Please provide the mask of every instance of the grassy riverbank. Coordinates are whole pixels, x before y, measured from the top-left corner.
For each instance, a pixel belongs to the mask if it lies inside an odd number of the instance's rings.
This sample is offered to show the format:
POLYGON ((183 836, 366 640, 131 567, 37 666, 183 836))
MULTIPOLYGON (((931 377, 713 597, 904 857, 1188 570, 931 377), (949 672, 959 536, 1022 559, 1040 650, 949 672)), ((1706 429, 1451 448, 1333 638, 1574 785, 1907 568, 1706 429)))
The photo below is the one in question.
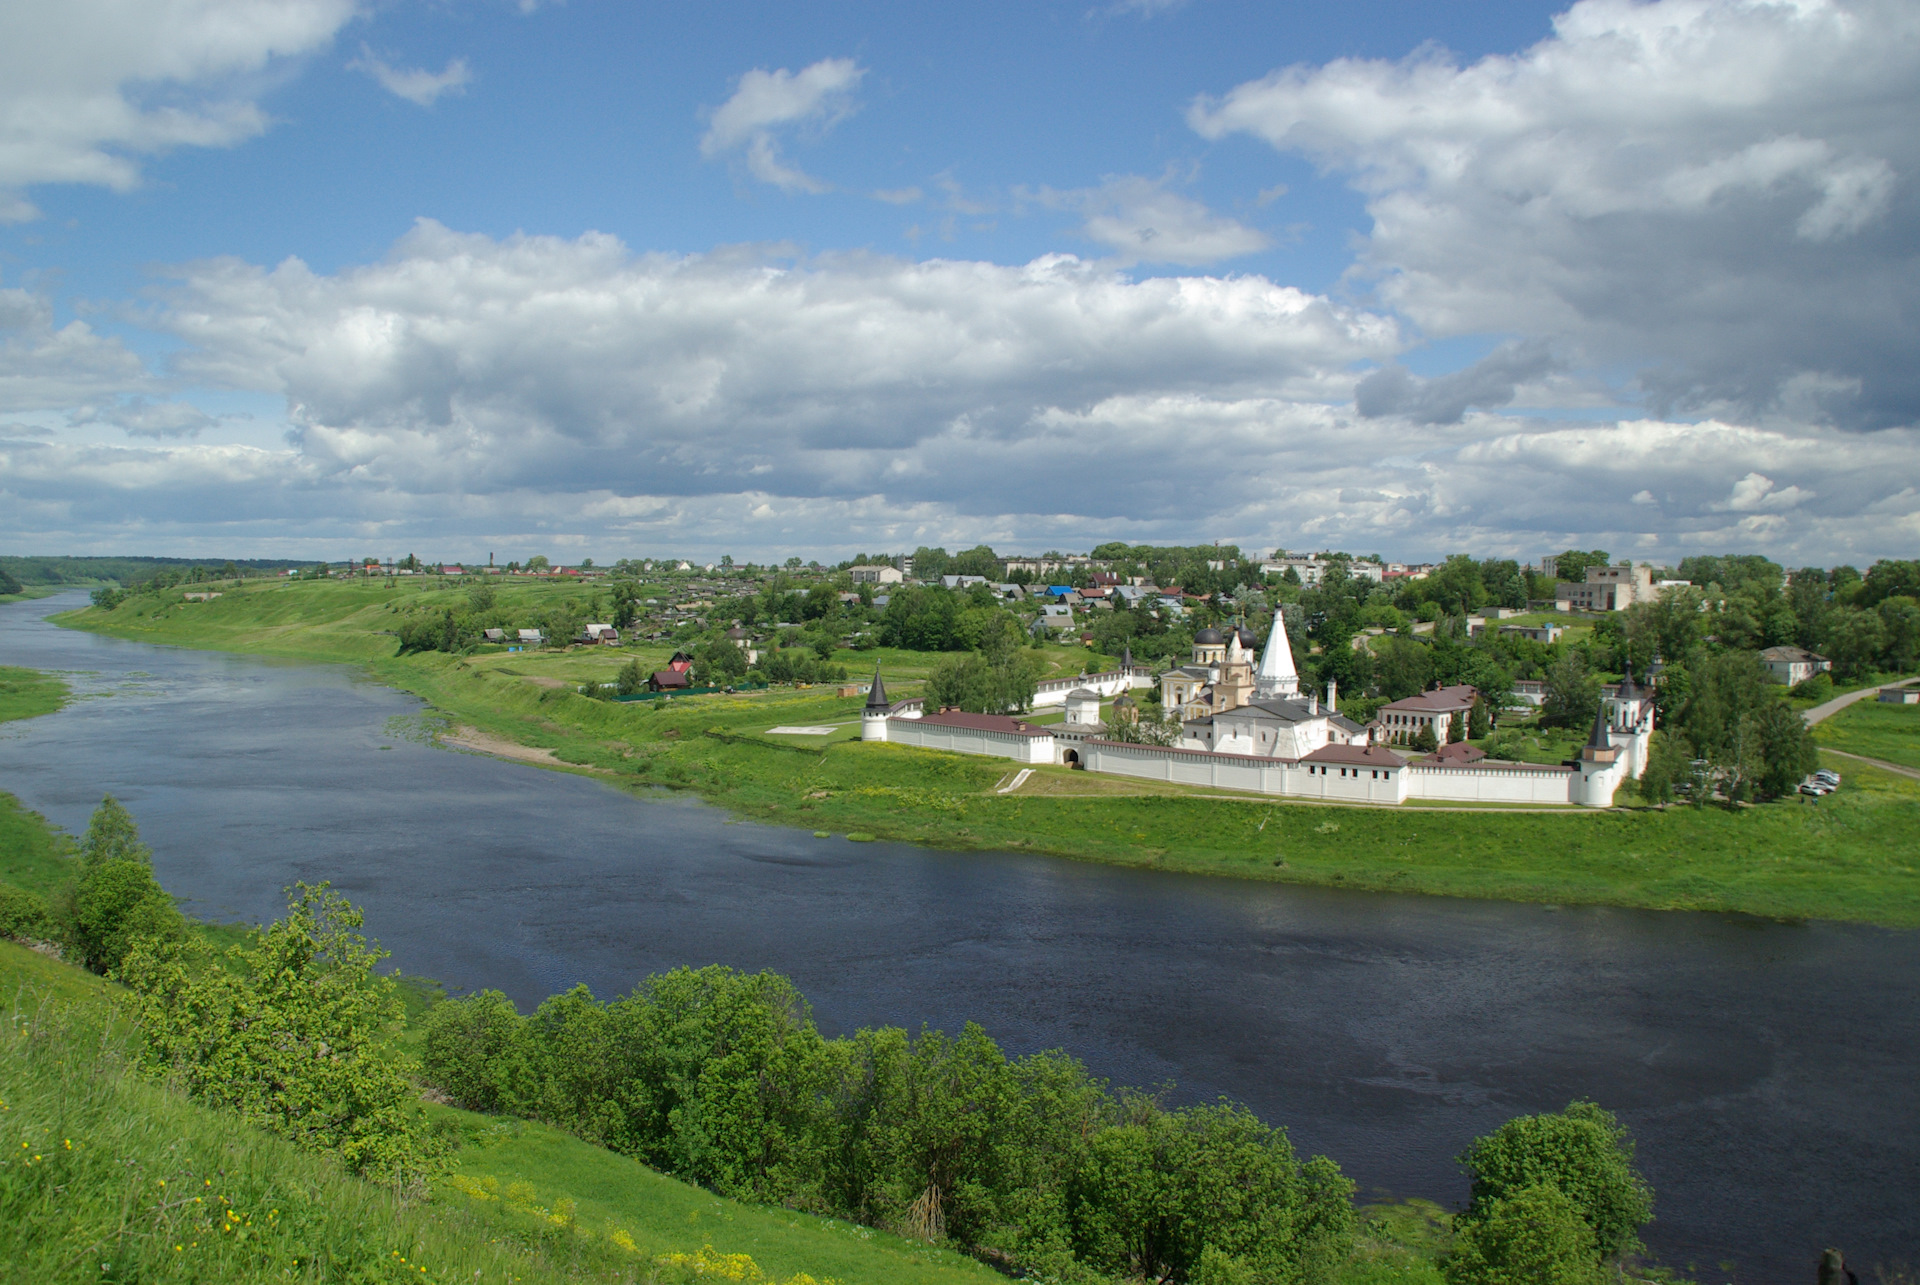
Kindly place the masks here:
MULTIPOLYGON (((1817 805, 1796 800, 1751 808, 1536 812, 1489 809, 1366 809, 1217 794, 1042 768, 1016 792, 1001 795, 1011 764, 851 742, 861 703, 816 688, 617 705, 578 697, 562 684, 611 674, 636 651, 647 664, 661 659, 640 648, 501 654, 461 659, 439 654, 397 657, 390 630, 406 607, 448 600, 460 591, 364 582, 243 585, 217 601, 187 604, 140 596, 109 612, 91 608, 59 617, 59 623, 134 639, 365 665, 380 679, 421 696, 451 723, 552 752, 561 767, 594 773, 619 786, 685 788, 744 817, 843 836, 849 833, 956 848, 1028 850, 1120 865, 1328 886, 1543 902, 1718 910, 1920 927, 1920 783, 1844 762, 1847 788, 1817 805), (842 730, 826 738, 767 734, 774 726, 835 724, 842 730)), ((852 668, 872 663, 872 653, 844 652, 834 658, 852 668)), ((908 675, 889 666, 890 683, 908 675)))

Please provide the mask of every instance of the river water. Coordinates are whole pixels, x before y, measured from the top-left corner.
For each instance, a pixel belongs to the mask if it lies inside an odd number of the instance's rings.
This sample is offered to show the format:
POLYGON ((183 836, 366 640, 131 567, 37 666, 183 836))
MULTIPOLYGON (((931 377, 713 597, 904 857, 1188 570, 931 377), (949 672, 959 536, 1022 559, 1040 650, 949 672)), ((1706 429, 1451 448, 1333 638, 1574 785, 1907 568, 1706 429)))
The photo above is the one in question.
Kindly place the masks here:
POLYGON ((298 664, 118 641, 55 628, 44 617, 84 600, 69 596, 0 606, 0 663, 66 671, 82 698, 54 716, 0 726, 0 786, 76 833, 103 792, 117 795, 137 815, 162 882, 202 918, 275 918, 291 881, 330 879, 357 903, 398 967, 463 988, 499 987, 525 1006, 580 981, 605 998, 668 966, 717 962, 792 976, 831 1035, 874 1023, 955 1028, 976 1019, 1012 1053, 1062 1046, 1117 1084, 1173 1085, 1176 1102, 1230 1095, 1288 1129, 1302 1151, 1328 1153, 1370 1194, 1463 1201, 1466 1185, 1451 1157, 1506 1118, 1588 1096, 1619 1113, 1639 1140, 1639 1163, 1658 1194, 1648 1244, 1667 1263, 1742 1282, 1809 1280, 1820 1249, 1839 1244, 1855 1264, 1920 1260, 1920 933, 1714 915, 1571 908, 1293 888, 1100 867, 1020 854, 956 854, 750 825, 686 799, 637 799, 590 779, 440 749, 408 734, 421 703, 344 667, 298 664))

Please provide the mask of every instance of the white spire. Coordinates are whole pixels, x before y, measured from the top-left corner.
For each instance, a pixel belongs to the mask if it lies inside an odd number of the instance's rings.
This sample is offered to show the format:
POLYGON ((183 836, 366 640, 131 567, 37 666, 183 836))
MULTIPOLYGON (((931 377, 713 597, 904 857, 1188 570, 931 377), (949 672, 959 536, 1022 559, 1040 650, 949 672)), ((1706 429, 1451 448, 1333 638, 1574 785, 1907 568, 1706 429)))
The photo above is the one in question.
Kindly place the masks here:
POLYGON ((1277 608, 1271 632, 1256 675, 1256 695, 1261 699, 1296 695, 1298 691, 1298 677, 1286 632, 1282 611, 1277 608))

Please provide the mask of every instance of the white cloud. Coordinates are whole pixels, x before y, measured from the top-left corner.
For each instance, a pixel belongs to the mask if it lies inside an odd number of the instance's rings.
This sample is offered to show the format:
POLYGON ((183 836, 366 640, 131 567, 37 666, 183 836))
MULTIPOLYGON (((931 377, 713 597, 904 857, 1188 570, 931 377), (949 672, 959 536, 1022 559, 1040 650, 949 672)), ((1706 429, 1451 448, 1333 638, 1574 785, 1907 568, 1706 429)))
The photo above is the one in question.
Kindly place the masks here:
POLYGON ((101 336, 86 323, 77 320, 56 328, 51 305, 45 298, 20 289, 0 289, 0 412, 21 412, 63 408, 120 392, 144 387, 149 381, 143 363, 116 338, 101 336))
POLYGON ((757 179, 789 191, 822 192, 830 189, 827 184, 783 162, 776 133, 786 127, 801 126, 822 134, 854 111, 853 93, 866 73, 852 58, 823 59, 798 71, 753 69, 742 75, 731 98, 709 116, 708 128, 701 140, 701 154, 711 158, 737 151, 743 152, 748 170, 757 179))
POLYGON ((1909 356, 1920 344, 1920 224, 1910 177, 1920 170, 1920 12, 1905 0, 1769 3, 1758 0, 1583 0, 1555 19, 1554 35, 1522 53, 1461 64, 1428 49, 1396 62, 1348 59, 1282 70, 1192 106, 1190 124, 1211 139, 1243 131, 1344 174, 1365 194, 1374 223, 1359 265, 1386 301, 1432 335, 1511 334, 1552 341, 1578 363, 1633 366, 1653 403, 1753 418, 1804 412, 1781 398, 1810 379, 1828 390, 1817 410, 1836 422, 1871 427, 1920 421, 1920 372, 1909 356))
POLYGON ((1718 510, 1736 512, 1750 512, 1763 509, 1787 509, 1796 507, 1813 497, 1815 493, 1796 486, 1778 488, 1773 480, 1757 472, 1749 472, 1733 484, 1727 500, 1712 507, 1718 510))
POLYGON ((127 191, 140 181, 140 158, 183 146, 224 147, 263 132, 269 121, 253 99, 258 83, 247 78, 278 58, 296 57, 324 48, 359 8, 355 0, 160 0, 130 5, 108 0, 0 4, 0 221, 24 221, 35 213, 21 192, 38 183, 85 183, 127 191))
POLYGON ((1231 218, 1215 213, 1199 202, 1168 189, 1167 182, 1136 175, 1108 176, 1099 187, 1061 191, 1042 189, 1034 195, 1039 202, 1053 208, 1074 210, 1085 215, 1084 235, 1113 249, 1125 261, 1201 266, 1260 251, 1271 245, 1268 236, 1231 218))
POLYGON ((365 72, 390 93, 423 107, 431 106, 442 95, 450 93, 460 94, 473 78, 464 58, 451 59, 443 71, 436 73, 425 70, 395 67, 377 56, 363 43, 361 57, 347 64, 349 69, 365 72))

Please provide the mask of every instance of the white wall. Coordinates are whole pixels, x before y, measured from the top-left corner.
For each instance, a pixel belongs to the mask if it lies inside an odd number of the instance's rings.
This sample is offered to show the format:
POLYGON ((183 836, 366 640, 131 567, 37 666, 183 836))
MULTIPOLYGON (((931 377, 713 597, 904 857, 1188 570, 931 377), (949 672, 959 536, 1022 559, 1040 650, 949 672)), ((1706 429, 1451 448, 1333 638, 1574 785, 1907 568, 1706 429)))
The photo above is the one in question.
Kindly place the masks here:
POLYGON ((1409 766, 1407 797, 1440 800, 1560 805, 1569 804, 1569 778, 1574 774, 1570 769, 1497 767, 1476 764, 1471 766, 1409 766))
POLYGON ((1331 766, 1322 774, 1316 766, 1278 759, 1093 741, 1081 747, 1082 762, 1087 770, 1170 782, 1275 795, 1393 804, 1403 801, 1404 770, 1331 766))
POLYGON ((1053 763, 1056 757, 1054 739, 1051 735, 1029 736, 952 726, 916 720, 889 720, 887 740, 892 743, 958 753, 1009 758, 1022 763, 1053 763))

